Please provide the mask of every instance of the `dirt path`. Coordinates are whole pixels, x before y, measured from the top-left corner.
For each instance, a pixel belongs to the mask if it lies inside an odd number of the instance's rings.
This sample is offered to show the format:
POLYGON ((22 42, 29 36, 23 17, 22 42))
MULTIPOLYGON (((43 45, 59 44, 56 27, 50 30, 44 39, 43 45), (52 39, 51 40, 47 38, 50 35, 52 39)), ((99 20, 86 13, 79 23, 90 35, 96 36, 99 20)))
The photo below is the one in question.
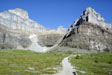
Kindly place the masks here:
POLYGON ((73 68, 73 67, 69 61, 69 57, 71 56, 64 58, 62 61, 62 67, 63 67, 62 71, 58 71, 60 72, 54 75, 77 75, 76 72, 75 68, 73 68))

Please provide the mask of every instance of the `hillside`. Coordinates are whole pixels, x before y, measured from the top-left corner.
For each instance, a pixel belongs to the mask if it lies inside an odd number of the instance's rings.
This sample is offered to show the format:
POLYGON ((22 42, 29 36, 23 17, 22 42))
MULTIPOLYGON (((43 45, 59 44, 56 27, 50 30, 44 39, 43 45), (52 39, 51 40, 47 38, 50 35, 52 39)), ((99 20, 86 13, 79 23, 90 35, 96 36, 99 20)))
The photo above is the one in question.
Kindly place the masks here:
POLYGON ((80 19, 78 19, 69 27, 67 32, 64 37, 60 42, 58 46, 53 49, 56 51, 65 51, 63 50, 67 51, 66 47, 67 48, 68 46, 68 51, 71 50, 71 51, 80 52, 86 52, 90 51, 91 53, 91 51, 102 52, 112 52, 112 40, 111 42, 112 38, 112 24, 106 22, 102 16, 93 9, 94 8, 88 7, 90 8, 87 8, 79 18, 80 19), (63 49, 60 49, 61 48, 63 49))
POLYGON ((69 55, 68 53, 63 53, 65 54, 61 53, 40 53, 31 51, 17 50, 0 50, 0 75, 30 75, 28 74, 35 75, 44 75, 48 74, 50 75, 57 72, 59 68, 60 69, 61 69, 60 64, 63 58, 69 55))
POLYGON ((11 30, 7 27, 2 25, 0 25, 0 49, 16 49, 20 47, 26 48, 27 47, 32 43, 30 39, 28 37, 29 35, 28 34, 18 30, 16 31, 12 29, 11 30))
POLYGON ((45 28, 45 27, 34 21, 29 18, 28 13, 27 11, 19 8, 15 8, 17 9, 13 9, 6 11, 0 13, 0 35, 1 33, 0 38, 1 38, 0 41, 0 49, 8 49, 6 48, 13 49, 27 49, 25 50, 29 49, 35 51, 37 51, 38 52, 38 49, 42 49, 43 50, 39 50, 39 51, 43 52, 44 48, 51 47, 63 36, 64 36, 65 32, 66 32, 66 28, 65 28, 61 26, 57 27, 59 28, 53 29, 45 28), (35 35, 36 35, 35 39, 37 40, 33 41, 32 40, 30 37, 31 36, 35 35))

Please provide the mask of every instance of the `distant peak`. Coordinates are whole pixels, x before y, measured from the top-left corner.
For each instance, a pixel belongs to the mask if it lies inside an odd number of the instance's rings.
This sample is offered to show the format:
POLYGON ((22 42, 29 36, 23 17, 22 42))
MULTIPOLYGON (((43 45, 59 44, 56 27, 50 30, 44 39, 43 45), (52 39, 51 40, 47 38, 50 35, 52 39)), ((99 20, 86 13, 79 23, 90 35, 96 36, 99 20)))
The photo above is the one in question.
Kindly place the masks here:
POLYGON ((112 28, 112 24, 106 22, 104 18, 91 7, 87 7, 89 8, 86 8, 81 16, 74 22, 73 27, 78 26, 83 22, 85 21, 93 24, 96 24, 102 27, 107 28, 112 28))
POLYGON ((28 15, 27 11, 20 8, 15 8, 17 9, 8 10, 9 12, 17 15, 23 18, 28 19, 29 18, 28 15))
POLYGON ((103 17, 98 13, 91 7, 89 7, 84 10, 86 11, 84 11, 82 16, 85 17, 83 16, 88 17, 87 19, 89 20, 87 21, 94 20, 92 19, 100 21, 105 21, 103 17))
POLYGON ((26 12, 26 11, 20 8, 16 8, 11 10, 19 11, 17 12, 21 11, 26 12))
POLYGON ((90 14, 93 15, 101 15, 95 11, 92 7, 89 7, 85 9, 82 16, 84 15, 89 16, 90 14))
POLYGON ((63 28, 65 27, 62 26, 60 26, 56 29, 63 28))
POLYGON ((92 7, 88 7, 87 9, 86 7, 86 11, 92 12, 95 11, 92 7))

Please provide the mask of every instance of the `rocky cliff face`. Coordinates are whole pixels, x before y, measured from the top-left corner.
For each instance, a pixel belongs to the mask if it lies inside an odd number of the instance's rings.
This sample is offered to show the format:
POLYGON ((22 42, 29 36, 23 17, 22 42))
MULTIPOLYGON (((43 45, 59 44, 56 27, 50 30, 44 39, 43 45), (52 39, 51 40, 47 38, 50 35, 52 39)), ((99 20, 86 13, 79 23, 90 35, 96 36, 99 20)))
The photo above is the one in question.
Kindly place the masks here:
POLYGON ((112 28, 112 24, 106 22, 103 17, 99 14, 93 9, 89 7, 89 8, 86 9, 80 17, 80 18, 75 21, 68 29, 68 30, 63 39, 60 43, 59 46, 64 47, 76 48, 79 49, 94 50, 102 52, 105 51, 112 51, 112 31, 111 33, 112 28))
POLYGON ((80 18, 75 21, 74 26, 77 26, 84 21, 90 22, 90 23, 99 25, 100 26, 104 28, 112 28, 112 24, 106 22, 104 18, 92 8, 90 7, 88 7, 83 13, 80 17, 80 18))
POLYGON ((52 30, 45 31, 47 32, 45 33, 43 33, 37 34, 39 40, 38 41, 39 44, 44 47, 51 47, 55 45, 58 41, 59 40, 65 35, 66 31, 66 29, 64 27, 60 26, 56 29, 52 30))
POLYGON ((13 10, 10 10, 3 12, 0 13, 0 24, 7 26, 12 29, 18 30, 22 30, 28 32, 41 32, 45 30, 46 30, 43 26, 36 22, 32 20, 28 17, 28 15, 27 11, 23 10, 19 8, 17 8, 13 10))
POLYGON ((4 25, 12 29, 18 30, 22 30, 26 32, 41 33, 50 32, 48 31, 52 32, 51 31, 61 32, 65 32, 66 29, 62 27, 61 26, 56 29, 53 30, 51 29, 48 30, 48 29, 36 22, 30 19, 28 15, 27 11, 24 10, 19 8, 15 8, 17 9, 10 10, 3 12, 0 13, 0 24, 3 25, 4 25))
POLYGON ((50 47, 52 46, 65 34, 66 30, 66 29, 61 26, 56 29, 48 29, 44 27, 38 23, 30 19, 28 15, 27 11, 24 10, 19 8, 17 8, 13 10, 10 10, 3 12, 0 13, 0 35, 1 33, 0 38, 0 48, 2 49, 9 48, 10 45, 10 48, 15 48, 22 49, 20 48, 24 49, 25 47, 29 47, 31 44, 31 40, 29 39, 29 35, 35 34, 35 36, 36 34, 38 38, 38 42, 36 41, 38 43, 43 47, 50 47), (6 44, 8 45, 5 45, 6 44))
POLYGON ((18 47, 24 48, 28 47, 32 42, 31 41, 28 37, 28 35, 20 31, 11 30, 7 27, 2 25, 0 25, 0 49, 15 49, 20 48, 18 47))
POLYGON ((48 33, 46 34, 42 34, 38 35, 38 39, 39 41, 38 42, 41 46, 46 47, 51 47, 55 45, 58 41, 59 40, 65 35, 61 33, 48 33))

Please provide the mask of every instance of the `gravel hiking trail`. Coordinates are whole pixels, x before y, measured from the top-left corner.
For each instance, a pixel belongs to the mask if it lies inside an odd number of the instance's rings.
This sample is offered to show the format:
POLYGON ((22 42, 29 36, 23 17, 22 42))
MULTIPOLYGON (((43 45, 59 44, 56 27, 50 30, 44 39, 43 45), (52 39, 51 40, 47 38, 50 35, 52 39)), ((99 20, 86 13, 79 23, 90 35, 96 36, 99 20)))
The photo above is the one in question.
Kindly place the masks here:
MULTIPOLYGON (((70 56, 66 57, 62 60, 62 70, 55 74, 53 75, 77 75, 76 72, 75 68, 73 67, 69 61, 69 57, 72 57, 70 56)), ((74 54, 74 56, 75 56, 75 55, 74 54)))

